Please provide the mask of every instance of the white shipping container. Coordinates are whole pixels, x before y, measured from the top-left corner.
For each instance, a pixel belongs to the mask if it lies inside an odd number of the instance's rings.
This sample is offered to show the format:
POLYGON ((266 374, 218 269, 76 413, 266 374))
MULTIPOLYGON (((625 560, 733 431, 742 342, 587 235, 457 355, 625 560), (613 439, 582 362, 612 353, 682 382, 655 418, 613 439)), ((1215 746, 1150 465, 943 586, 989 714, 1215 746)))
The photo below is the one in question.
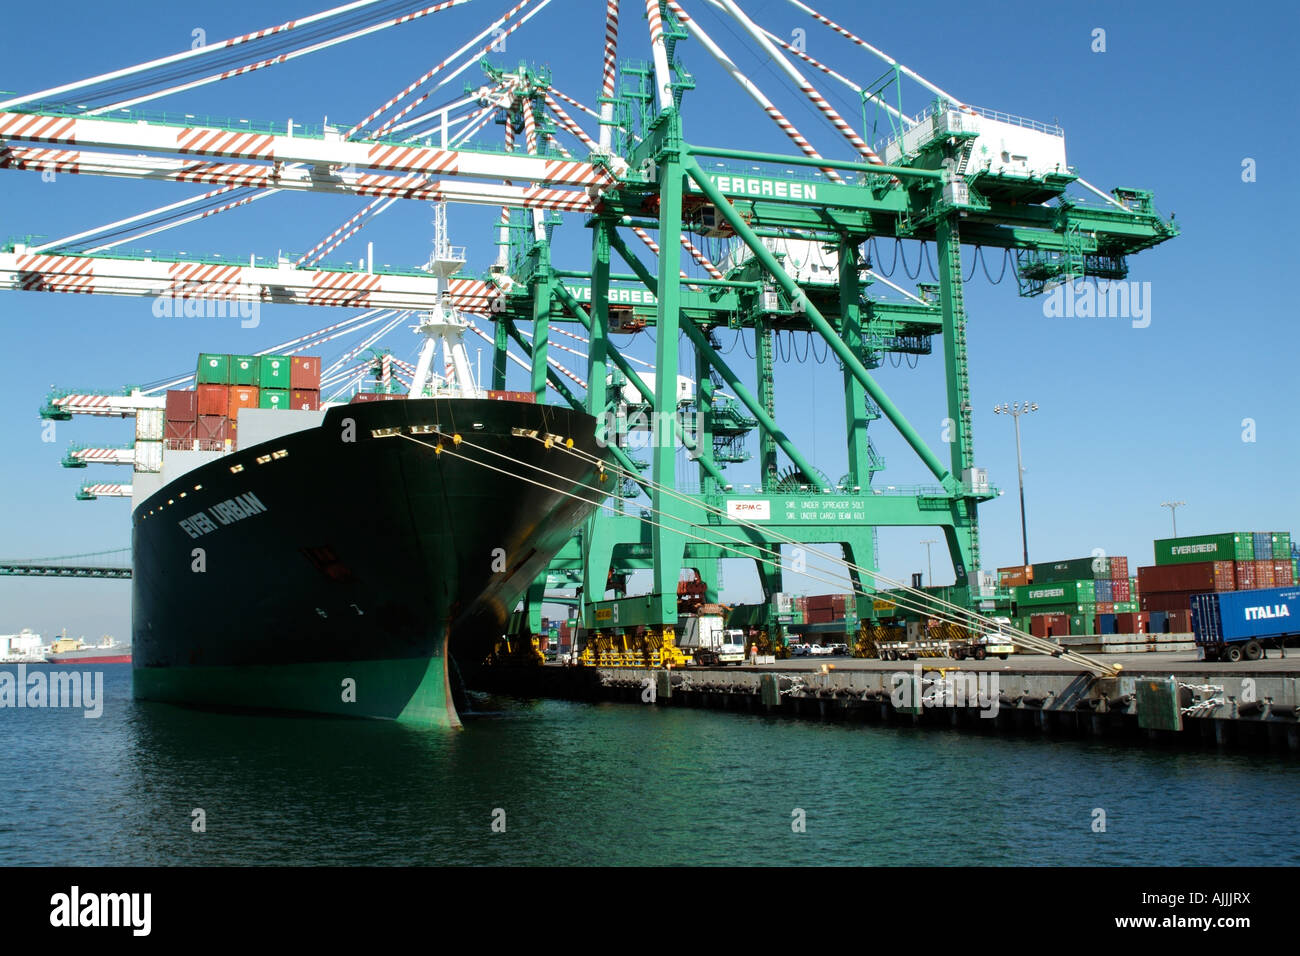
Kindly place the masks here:
POLYGON ((163 457, 163 443, 159 441, 138 441, 134 445, 134 471, 138 472, 153 473, 161 472, 163 457))
POLYGON ((137 441, 162 442, 164 435, 164 410, 160 408, 143 408, 136 411, 136 430, 135 437, 137 441))

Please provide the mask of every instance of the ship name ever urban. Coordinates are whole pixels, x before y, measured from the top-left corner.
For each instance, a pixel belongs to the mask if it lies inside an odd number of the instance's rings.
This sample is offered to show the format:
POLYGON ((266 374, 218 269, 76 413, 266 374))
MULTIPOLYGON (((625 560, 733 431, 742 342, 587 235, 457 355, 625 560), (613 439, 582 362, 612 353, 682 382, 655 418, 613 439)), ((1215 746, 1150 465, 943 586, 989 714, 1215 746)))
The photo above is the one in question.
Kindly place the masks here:
POLYGON ((178 522, 181 528, 192 538, 197 538, 216 530, 220 527, 268 511, 266 507, 251 491, 217 503, 208 508, 178 522))

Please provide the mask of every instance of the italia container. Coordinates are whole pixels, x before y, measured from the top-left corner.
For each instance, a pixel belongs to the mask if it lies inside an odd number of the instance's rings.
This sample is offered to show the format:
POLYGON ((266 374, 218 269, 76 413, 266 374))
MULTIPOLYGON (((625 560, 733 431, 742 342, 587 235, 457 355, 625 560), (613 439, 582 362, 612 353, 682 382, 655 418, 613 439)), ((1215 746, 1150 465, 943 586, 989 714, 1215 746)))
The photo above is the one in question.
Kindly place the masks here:
POLYGON ((1156 540, 1154 544, 1155 560, 1157 565, 1192 563, 1211 561, 1254 561, 1254 533, 1238 533, 1228 533, 1156 540))
POLYGON ((1263 654, 1259 641, 1279 640, 1300 634, 1300 587, 1262 589, 1194 595, 1191 600, 1191 620, 1193 634, 1206 659, 1216 659, 1221 655, 1233 661, 1239 660, 1242 653, 1249 659, 1257 659, 1263 654))

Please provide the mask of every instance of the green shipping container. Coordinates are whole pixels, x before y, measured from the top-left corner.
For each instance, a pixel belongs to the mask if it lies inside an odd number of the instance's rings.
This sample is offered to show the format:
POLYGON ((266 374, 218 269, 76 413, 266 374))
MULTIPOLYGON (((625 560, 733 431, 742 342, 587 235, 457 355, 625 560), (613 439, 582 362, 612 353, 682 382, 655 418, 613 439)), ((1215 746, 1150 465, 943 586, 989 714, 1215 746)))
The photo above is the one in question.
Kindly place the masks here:
POLYGON ((1073 615, 1070 620, 1070 635, 1090 635, 1096 633, 1095 626, 1095 615, 1073 615))
POLYGON ((236 385, 255 386, 259 385, 259 360, 257 356, 241 355, 230 355, 230 384, 236 385))
POLYGON ((1034 606, 1036 610, 1040 605, 1093 604, 1095 597, 1095 586, 1092 579, 1056 582, 1041 584, 1037 582, 1031 585, 1019 586, 1015 589, 1017 604, 1034 606))
POLYGON ((1090 557, 1056 562, 1033 564, 1033 584, 1069 582, 1085 579, 1108 578, 1111 572, 1110 559, 1106 557, 1090 557))
POLYGON ((265 409, 285 409, 289 407, 290 393, 288 389, 268 389, 264 388, 259 391, 259 407, 265 409))
POLYGON ((259 368, 259 386, 263 388, 280 389, 290 389, 290 360, 288 356, 269 355, 260 357, 259 368))
POLYGON ((1196 563, 1208 561, 1254 561, 1253 533, 1240 533, 1228 533, 1156 540, 1154 544, 1155 560, 1157 565, 1196 563))
POLYGON ((198 359, 196 378, 197 384, 218 384, 225 385, 230 384, 230 370, 229 356, 223 354, 201 353, 198 359))
POLYGON ((1284 532, 1276 533, 1272 536, 1273 548, 1273 555, 1275 560, 1282 560, 1290 558, 1291 550, 1291 537, 1290 533, 1284 532))

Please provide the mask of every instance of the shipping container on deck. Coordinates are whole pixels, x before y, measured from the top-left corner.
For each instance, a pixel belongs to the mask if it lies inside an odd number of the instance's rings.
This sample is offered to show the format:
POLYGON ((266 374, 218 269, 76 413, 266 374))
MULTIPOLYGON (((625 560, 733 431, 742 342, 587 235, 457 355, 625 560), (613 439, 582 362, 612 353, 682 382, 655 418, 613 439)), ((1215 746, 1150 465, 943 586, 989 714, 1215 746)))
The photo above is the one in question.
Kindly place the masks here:
POLYGON ((1293 566, 1291 561, 1287 560, 1279 560, 1275 559, 1273 563, 1274 569, 1274 586, 1281 587, 1290 586, 1296 583, 1293 573, 1293 566))
POLYGON ((290 393, 289 407, 298 410, 319 410, 319 391, 313 390, 294 389, 290 393))
POLYGON ((489 400, 508 401, 520 402, 532 404, 536 404, 536 393, 529 391, 489 390, 486 396, 489 400))
POLYGON ((275 389, 259 388, 258 395, 258 407, 264 409, 289 409, 290 393, 288 389, 275 389))
POLYGON ((197 417, 210 416, 218 416, 225 417, 228 413, 230 399, 228 386, 215 384, 199 384, 196 389, 196 409, 197 417))
POLYGON ((136 409, 134 436, 137 441, 162 441, 164 437, 164 428, 165 410, 161 408, 136 409))
POLYGON ((319 390, 321 369, 319 357, 311 356, 291 356, 290 388, 297 390, 319 390))
POLYGON ((212 384, 221 385, 226 385, 230 383, 230 357, 224 354, 206 353, 201 353, 198 358, 198 363, 196 371, 196 385, 212 384))
POLYGON ((1249 561, 1254 559, 1253 532, 1236 532, 1156 540, 1154 544, 1155 561, 1157 565, 1195 563, 1209 561, 1249 561))
MULTIPOLYGON (((350 403, 368 403, 380 401, 397 400, 405 399, 407 396, 398 394, 378 393, 371 393, 359 392, 351 398, 350 403)), ((305 391, 296 389, 295 394, 305 391)))
POLYGON ((1111 556, 1111 578, 1117 581, 1127 581, 1129 576, 1129 564, 1127 556, 1111 556))
POLYGON ((168 390, 166 396, 165 415, 167 422, 195 422, 197 418, 197 392, 189 390, 168 390))
POLYGON ((1137 569, 1140 593, 1179 591, 1223 591, 1236 589, 1234 561, 1206 561, 1197 563, 1150 566, 1137 569))
POLYGON ((259 386, 260 361, 259 357, 248 355, 230 355, 230 384, 242 386, 259 386))
POLYGON ((1165 611, 1149 611, 1148 615, 1149 624, 1148 627, 1148 633, 1159 634, 1168 633, 1169 627, 1169 614, 1165 611))
POLYGON ((202 415, 198 416, 196 437, 200 440, 212 440, 221 441, 227 438, 229 433, 229 422, 225 415, 202 415))
POLYGON ((1117 579, 1113 581, 1113 597, 1116 602, 1127 602, 1132 600, 1133 590, 1127 577, 1123 579, 1117 579))
POLYGON ((1096 617, 1096 628, 1094 633, 1099 634, 1112 634, 1117 633, 1116 626, 1116 615, 1099 613, 1096 617))
POLYGON ((1254 561, 1237 561, 1235 571, 1236 590, 1252 590, 1258 586, 1254 561))
MULTIPOLYGON (((165 429, 165 441, 178 443, 191 442, 197 437, 197 420, 186 421, 182 420, 174 420, 169 417, 166 422, 165 429)), ((175 446, 168 444, 169 448, 175 446)))
POLYGON ((1115 614, 1116 610, 1114 602, 1108 601, 1098 601, 1095 606, 1097 613, 1115 614))
POLYGON ((239 410, 243 408, 257 408, 259 389, 253 386, 231 385, 229 395, 228 417, 233 421, 237 421, 239 410))
POLYGON ((259 364, 258 381, 259 388, 284 389, 291 389, 290 360, 289 356, 275 355, 260 356, 259 364))
POLYGON ((1168 620, 1169 622, 1168 633, 1191 633, 1190 609, 1181 609, 1168 612, 1168 620))

